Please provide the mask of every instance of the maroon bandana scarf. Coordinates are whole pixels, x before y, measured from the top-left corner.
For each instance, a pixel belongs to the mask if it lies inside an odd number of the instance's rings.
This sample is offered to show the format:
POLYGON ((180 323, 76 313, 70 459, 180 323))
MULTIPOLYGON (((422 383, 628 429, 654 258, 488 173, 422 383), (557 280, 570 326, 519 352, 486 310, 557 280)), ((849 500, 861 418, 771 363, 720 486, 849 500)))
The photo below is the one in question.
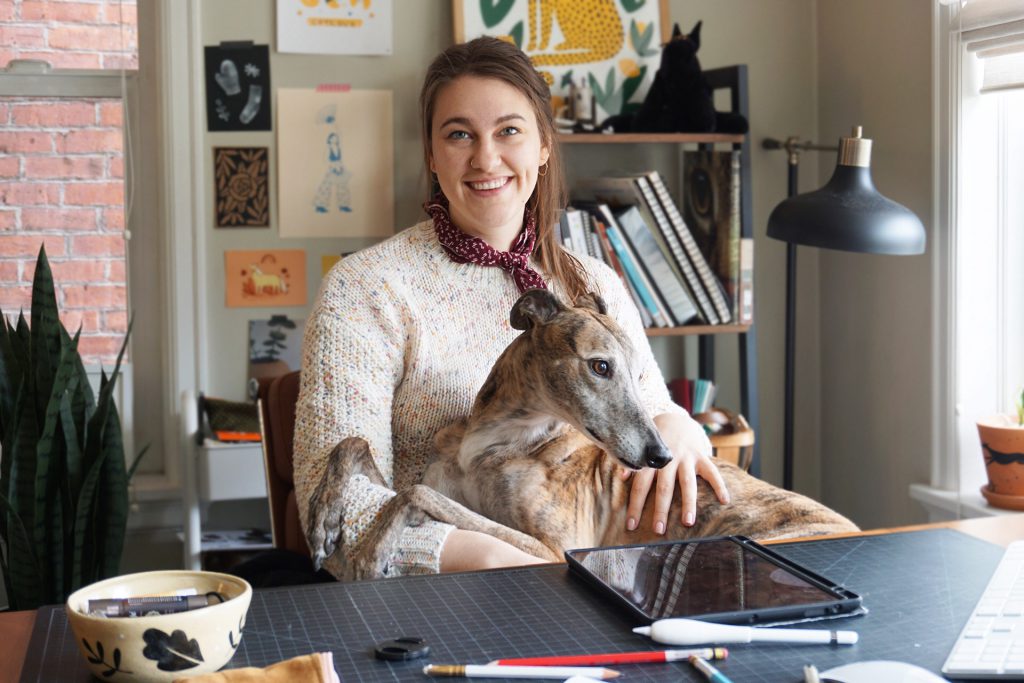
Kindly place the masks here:
POLYGON ((501 252, 496 250, 480 238, 468 235, 452 225, 449 216, 447 199, 439 194, 431 201, 424 204, 424 210, 432 217, 436 235, 441 245, 452 260, 458 263, 472 263, 484 266, 497 266, 510 273, 520 292, 535 288, 547 289, 546 284, 540 274, 530 267, 528 262, 536 240, 535 218, 529 210, 525 212, 524 227, 508 252, 501 252))

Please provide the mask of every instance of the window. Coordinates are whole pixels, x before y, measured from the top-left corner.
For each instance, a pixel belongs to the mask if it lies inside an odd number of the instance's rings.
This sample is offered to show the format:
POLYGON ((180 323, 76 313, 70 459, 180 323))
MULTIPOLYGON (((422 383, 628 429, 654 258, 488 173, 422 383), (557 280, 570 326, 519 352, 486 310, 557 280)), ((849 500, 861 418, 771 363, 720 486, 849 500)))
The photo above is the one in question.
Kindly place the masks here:
POLYGON ((961 6, 959 0, 946 0, 938 11, 937 34, 938 149, 940 156, 937 198, 940 221, 937 251, 937 347, 936 454, 932 484, 953 494, 947 509, 961 516, 973 516, 986 508, 979 490, 987 481, 975 422, 988 415, 1013 412, 1014 397, 1024 386, 1024 314, 1024 193, 1024 86, 1024 6, 1009 0, 974 0, 961 6))

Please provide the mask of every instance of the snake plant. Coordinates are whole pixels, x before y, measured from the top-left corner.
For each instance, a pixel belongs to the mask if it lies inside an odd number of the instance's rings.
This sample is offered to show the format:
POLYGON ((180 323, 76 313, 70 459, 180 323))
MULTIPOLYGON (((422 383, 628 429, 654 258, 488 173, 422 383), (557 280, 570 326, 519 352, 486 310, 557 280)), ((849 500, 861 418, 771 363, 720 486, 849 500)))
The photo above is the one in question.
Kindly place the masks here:
POLYGON ((110 377, 102 372, 98 398, 94 394, 77 348, 81 329, 72 338, 59 320, 52 274, 43 247, 36 263, 31 299, 30 325, 22 312, 14 324, 0 313, 0 566, 11 609, 29 609, 62 601, 79 587, 118 573, 129 509, 128 482, 138 460, 126 469, 121 427, 113 394, 131 323, 110 377))

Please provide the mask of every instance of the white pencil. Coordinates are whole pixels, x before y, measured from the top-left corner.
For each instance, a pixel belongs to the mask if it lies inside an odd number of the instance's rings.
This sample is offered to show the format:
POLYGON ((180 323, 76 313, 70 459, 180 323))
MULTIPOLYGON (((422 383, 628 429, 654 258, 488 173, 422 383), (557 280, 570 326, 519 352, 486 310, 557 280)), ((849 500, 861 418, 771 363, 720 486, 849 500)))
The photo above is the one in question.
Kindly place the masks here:
POLYGON ((745 626, 720 624, 680 618, 656 620, 651 626, 633 628, 633 632, 651 637, 655 641, 668 644, 685 646, 709 643, 739 643, 762 642, 811 643, 849 645, 857 643, 858 633, 851 631, 839 631, 804 629, 756 628, 745 626))
POLYGON ((557 679, 562 680, 575 676, 582 676, 595 679, 604 680, 618 677, 621 673, 610 669, 598 667, 519 666, 493 665, 444 665, 432 664, 424 667, 424 674, 432 676, 463 677, 521 678, 540 679, 557 679))

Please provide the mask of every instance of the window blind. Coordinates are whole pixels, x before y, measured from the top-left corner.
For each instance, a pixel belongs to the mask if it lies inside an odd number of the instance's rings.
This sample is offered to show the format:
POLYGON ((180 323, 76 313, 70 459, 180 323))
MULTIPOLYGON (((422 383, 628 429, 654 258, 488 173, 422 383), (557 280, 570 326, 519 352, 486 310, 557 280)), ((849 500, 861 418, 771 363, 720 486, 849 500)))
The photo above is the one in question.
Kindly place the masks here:
POLYGON ((959 14, 959 29, 962 42, 968 52, 982 61, 983 69, 981 93, 1009 89, 1024 88, 1024 3, 1020 0, 967 0, 961 3, 959 14))

